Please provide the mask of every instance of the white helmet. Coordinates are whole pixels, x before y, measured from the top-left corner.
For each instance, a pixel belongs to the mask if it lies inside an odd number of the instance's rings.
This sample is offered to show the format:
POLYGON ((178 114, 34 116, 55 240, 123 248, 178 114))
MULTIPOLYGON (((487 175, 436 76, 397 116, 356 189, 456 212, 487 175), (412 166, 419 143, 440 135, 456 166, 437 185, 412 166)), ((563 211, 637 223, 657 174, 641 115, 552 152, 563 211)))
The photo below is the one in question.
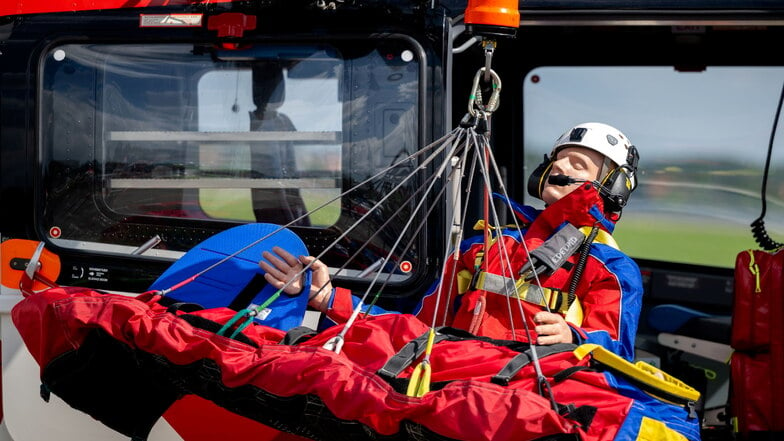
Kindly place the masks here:
POLYGON ((617 129, 607 124, 592 122, 579 124, 568 130, 557 139, 553 147, 550 157, 555 158, 556 154, 560 149, 570 146, 577 146, 591 149, 598 152, 610 160, 612 164, 605 163, 599 177, 601 182, 606 179, 607 173, 619 167, 623 168, 631 183, 631 189, 636 188, 636 174, 638 154, 636 149, 625 135, 617 129))

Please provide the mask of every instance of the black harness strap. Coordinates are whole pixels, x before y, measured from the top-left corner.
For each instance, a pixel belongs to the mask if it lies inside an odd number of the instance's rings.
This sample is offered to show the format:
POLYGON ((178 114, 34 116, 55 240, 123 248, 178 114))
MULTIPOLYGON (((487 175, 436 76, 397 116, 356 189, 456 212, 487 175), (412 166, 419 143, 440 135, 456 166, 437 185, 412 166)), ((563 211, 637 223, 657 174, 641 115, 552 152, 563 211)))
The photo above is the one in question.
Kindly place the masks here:
MULTIPOLYGON (((507 386, 513 377, 518 374, 520 370, 532 362, 533 358, 530 348, 511 359, 496 375, 492 377, 491 382, 503 386, 507 386)), ((553 354, 573 351, 577 346, 570 343, 560 343, 555 345, 541 346, 537 346, 537 357, 545 357, 553 354)))
POLYGON ((318 332, 306 326, 299 326, 293 328, 286 332, 283 338, 279 344, 286 345, 295 345, 303 342, 308 340, 317 334, 318 332))
MULTIPOLYGON (((399 374, 415 360, 423 354, 426 348, 429 331, 424 334, 409 342, 405 345, 393 356, 387 362, 384 366, 377 371, 377 374, 388 381, 395 379, 399 374)), ((448 336, 443 334, 437 333, 434 340, 435 344, 448 338, 448 336)))
MULTIPOLYGON (((405 345, 393 356, 389 359, 385 365, 377 371, 377 374, 386 380, 391 381, 395 378, 416 359, 424 354, 429 334, 429 330, 423 334, 405 345)), ((454 341, 476 340, 483 341, 499 346, 503 346, 518 352, 522 352, 530 348, 529 344, 511 340, 503 340, 477 336, 467 331, 461 329, 444 326, 435 328, 436 332, 434 344, 445 340, 454 341)))
POLYGON ((573 367, 565 369, 557 374, 553 376, 553 381, 557 383, 565 380, 573 375, 574 373, 582 371, 595 371, 595 369, 589 366, 573 366, 573 367))
POLYGON ((559 405, 559 414, 565 418, 569 419, 578 423, 582 429, 587 431, 591 425, 592 421, 598 410, 597 406, 583 405, 576 408, 573 404, 565 405, 559 405))

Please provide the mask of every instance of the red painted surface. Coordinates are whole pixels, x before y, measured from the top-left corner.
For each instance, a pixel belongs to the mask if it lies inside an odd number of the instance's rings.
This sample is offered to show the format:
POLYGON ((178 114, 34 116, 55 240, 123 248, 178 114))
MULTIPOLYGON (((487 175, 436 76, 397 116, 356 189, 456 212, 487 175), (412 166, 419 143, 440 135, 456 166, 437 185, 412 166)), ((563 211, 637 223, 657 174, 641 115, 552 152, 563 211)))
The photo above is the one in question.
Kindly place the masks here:
POLYGON ((0 5, 0 16, 57 12, 65 12, 107 9, 135 8, 186 5, 208 3, 230 3, 237 0, 1 0, 0 5))
POLYGON ((283 432, 261 424, 255 421, 230 412, 203 398, 193 395, 187 395, 173 404, 164 414, 164 418, 185 441, 243 440, 266 441, 306 441, 306 438, 283 432))

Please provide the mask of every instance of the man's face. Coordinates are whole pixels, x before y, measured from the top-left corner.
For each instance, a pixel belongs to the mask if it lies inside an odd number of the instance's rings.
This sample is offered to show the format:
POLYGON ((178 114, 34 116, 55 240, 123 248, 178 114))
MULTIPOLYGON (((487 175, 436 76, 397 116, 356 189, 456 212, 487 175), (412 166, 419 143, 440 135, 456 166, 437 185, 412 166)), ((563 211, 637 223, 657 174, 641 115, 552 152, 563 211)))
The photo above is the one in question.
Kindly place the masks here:
MULTIPOLYGON (((599 178, 598 175, 602 168, 604 156, 593 150, 582 147, 565 147, 557 152, 555 160, 553 162, 549 175, 566 175, 572 178, 588 180, 595 180, 599 178)), ((547 205, 549 205, 560 199, 577 188, 582 183, 577 183, 566 186, 561 186, 550 184, 545 181, 542 193, 542 198, 547 205)))

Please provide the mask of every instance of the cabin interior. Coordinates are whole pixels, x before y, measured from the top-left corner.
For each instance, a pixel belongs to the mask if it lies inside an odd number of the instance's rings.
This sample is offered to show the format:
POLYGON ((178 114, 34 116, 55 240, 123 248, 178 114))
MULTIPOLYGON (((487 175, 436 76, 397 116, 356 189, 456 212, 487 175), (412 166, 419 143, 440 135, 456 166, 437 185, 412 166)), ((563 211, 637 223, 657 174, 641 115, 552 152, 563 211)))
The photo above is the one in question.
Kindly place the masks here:
MULTIPOLYGON (((438 276, 443 250, 454 237, 454 213, 469 212, 457 228, 468 236, 482 215, 481 186, 463 181, 447 191, 454 199, 423 191, 438 168, 431 164, 419 175, 414 161, 397 162, 427 149, 466 120, 482 67, 498 74, 498 108, 479 117, 500 171, 492 180, 518 202, 541 206, 527 191, 527 178, 563 131, 579 122, 600 121, 621 128, 640 150, 639 182, 613 234, 622 249, 639 263, 646 289, 638 337, 638 359, 649 362, 702 391, 703 439, 776 439, 781 429, 738 435, 729 406, 733 389, 729 359, 737 258, 748 250, 776 250, 784 239, 784 145, 777 126, 784 87, 784 8, 773 2, 569 2, 540 0, 520 2, 520 26, 513 30, 464 22, 464 2, 337 2, 335 9, 228 6, 180 11, 201 14, 217 27, 144 25, 140 11, 151 21, 177 10, 162 8, 0 16, 0 199, 7 208, 0 219, 1 237, 43 240, 64 262, 57 283, 120 292, 143 292, 178 257, 213 234, 250 221, 285 224, 302 237, 312 254, 319 254, 346 286, 364 290, 377 273, 387 280, 380 304, 394 308, 412 304, 438 276), (257 17, 256 25, 222 35, 216 17, 228 11, 257 17), (422 219, 410 229, 404 219, 422 219)), ((484 103, 493 94, 492 79, 480 77, 484 103)), ((6 426, 13 412, 5 399, 6 426)), ((499 206, 502 224, 511 216, 499 206)))

